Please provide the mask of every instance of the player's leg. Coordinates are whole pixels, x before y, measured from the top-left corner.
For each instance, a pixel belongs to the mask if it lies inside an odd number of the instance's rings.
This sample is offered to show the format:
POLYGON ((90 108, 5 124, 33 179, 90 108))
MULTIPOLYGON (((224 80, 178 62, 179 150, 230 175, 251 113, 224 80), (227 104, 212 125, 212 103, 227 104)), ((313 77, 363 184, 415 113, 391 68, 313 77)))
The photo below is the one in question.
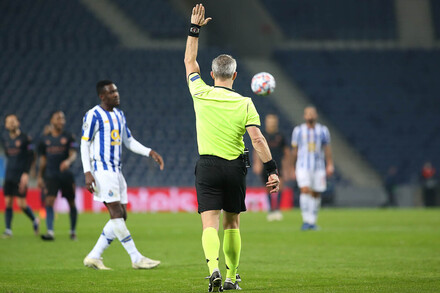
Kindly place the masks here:
POLYGON ((47 233, 43 235, 40 236, 44 240, 54 240, 54 204, 56 199, 56 195, 48 193, 46 196, 45 200, 46 218, 46 223, 47 233))
POLYGON ((208 267, 210 276, 208 277, 209 281, 209 285, 208 292, 216 292, 221 291, 221 287, 222 279, 219 268, 219 260, 220 240, 218 234, 220 216, 221 210, 209 210, 200 213, 202 222, 202 245, 205 257, 208 267))
POLYGON ((318 214, 321 203, 321 194, 318 192, 313 191, 312 194, 313 200, 311 218, 310 225, 309 229, 313 230, 317 230, 318 229, 317 222, 318 214))
POLYGON ((240 290, 237 279, 237 271, 239 263, 241 251, 240 220, 240 213, 246 211, 245 199, 246 189, 246 177, 247 169, 239 161, 235 164, 233 163, 226 176, 226 185, 223 206, 223 225, 224 231, 223 248, 227 270, 226 277, 223 287, 224 290, 240 290))
POLYGON ((61 185, 62 196, 68 201, 69 207, 70 229, 70 236, 71 240, 77 240, 76 231, 76 227, 78 214, 77 209, 75 202, 75 186, 73 174, 69 173, 68 173, 63 174, 61 185))
POLYGON ((61 187, 60 181, 56 178, 46 178, 45 182, 46 192, 45 200, 46 220, 47 233, 41 236, 42 240, 47 240, 49 241, 54 240, 54 205, 58 191, 61 187))
MULTIPOLYGON (((274 220, 275 220, 275 216, 274 212, 276 208, 274 203, 273 198, 274 195, 267 191, 267 189, 266 189, 268 204, 268 209, 269 207, 267 218, 268 221, 270 222, 274 220)), ((264 187, 266 183, 268 178, 267 173, 263 169, 261 177, 263 185, 264 187)))
POLYGON ((195 171, 196 179, 196 185, 198 208, 198 212, 200 213, 202 222, 202 245, 210 276, 208 277, 209 281, 208 292, 216 292, 221 291, 222 279, 218 265, 219 252, 220 248, 220 240, 218 234, 220 216, 220 212, 223 207, 223 174, 220 167, 224 160, 214 157, 201 157, 197 163, 195 171))
POLYGON ((241 251, 241 237, 239 228, 240 224, 240 214, 234 213, 230 213, 225 211, 223 217, 224 238, 223 241, 223 251, 225 256, 226 270, 227 268, 226 279, 223 288, 224 290, 237 289, 239 288, 237 278, 237 269, 238 269, 241 251))
POLYGON ((312 198, 313 200, 311 206, 312 206, 311 213, 311 224, 309 228, 312 230, 317 230, 318 228, 317 224, 318 214, 320 208, 321 202, 321 193, 325 191, 326 189, 326 175, 324 170, 322 170, 314 172, 313 176, 312 187, 313 191, 312 194, 312 198))
MULTIPOLYGON (((106 267, 103 262, 101 256, 105 250, 109 247, 112 242, 116 237, 113 231, 113 224, 111 218, 105 225, 95 245, 88 255, 84 258, 83 262, 85 266, 96 269, 101 270, 109 270, 110 268, 106 267)), ((94 200, 104 203, 104 205, 106 200, 120 201, 120 197, 119 193, 115 194, 110 190, 118 190, 118 185, 117 178, 113 172, 105 171, 96 171, 93 175, 95 179, 96 185, 96 190, 94 194, 94 200), (109 192, 111 195, 110 197, 109 192)))
POLYGON ((212 275, 213 271, 219 268, 218 264, 219 256, 220 242, 218 234, 220 213, 220 210, 209 210, 201 213, 201 217, 203 229, 202 236, 202 246, 204 251, 205 257, 209 270, 210 275, 212 275))
POLYGON ((276 193, 276 200, 275 213, 275 217, 274 215, 275 220, 281 221, 283 218, 283 216, 280 209, 281 205, 281 198, 284 186, 284 182, 281 175, 281 171, 279 176, 280 180, 279 189, 279 192, 276 193))
POLYGON ((299 169, 296 172, 297 183, 300 189, 300 205, 303 222, 301 229, 304 230, 308 230, 308 229, 312 220, 313 200, 312 195, 310 174, 307 170, 303 170, 299 169))
POLYGON ((17 197, 17 203, 18 205, 24 213, 32 222, 33 229, 35 234, 38 235, 39 231, 39 221, 37 217, 36 218, 32 210, 28 205, 26 199, 26 192, 22 194, 19 194, 17 197))
MULTIPOLYGON (((4 196, 5 202, 5 230, 3 234, 2 233, 2 238, 8 238, 12 237, 12 229, 13 209, 13 199, 12 195, 6 195, 6 191, 4 196)), ((5 187, 6 189, 6 184, 5 187)))
POLYGON ((74 198, 70 198, 68 199, 67 199, 69 206, 69 211, 70 225, 70 229, 69 233, 71 241, 72 240, 77 240, 76 231, 76 227, 78 214, 77 209, 74 198))

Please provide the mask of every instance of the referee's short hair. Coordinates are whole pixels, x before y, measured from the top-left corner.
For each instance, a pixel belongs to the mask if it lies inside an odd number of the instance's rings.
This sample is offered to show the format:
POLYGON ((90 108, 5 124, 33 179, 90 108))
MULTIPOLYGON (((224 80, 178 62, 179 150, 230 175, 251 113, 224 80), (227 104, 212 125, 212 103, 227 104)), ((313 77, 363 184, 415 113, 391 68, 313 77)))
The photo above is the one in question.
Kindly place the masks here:
POLYGON ((222 79, 222 80, 231 79, 236 71, 237 64, 235 59, 231 56, 226 54, 222 54, 215 58, 212 62, 212 70, 215 78, 222 79))

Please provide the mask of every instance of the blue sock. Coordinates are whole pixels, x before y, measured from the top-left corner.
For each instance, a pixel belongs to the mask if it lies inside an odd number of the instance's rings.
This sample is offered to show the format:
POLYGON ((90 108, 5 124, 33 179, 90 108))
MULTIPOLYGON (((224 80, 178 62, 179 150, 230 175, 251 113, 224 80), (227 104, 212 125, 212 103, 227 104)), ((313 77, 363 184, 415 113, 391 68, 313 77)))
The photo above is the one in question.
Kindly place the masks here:
POLYGON ((70 217, 71 231, 74 232, 76 228, 77 216, 77 210, 76 206, 73 207, 72 208, 71 206, 69 215, 70 217))
POLYGON ((49 206, 46 206, 46 222, 47 230, 53 231, 54 214, 54 210, 53 207, 49 206))
POLYGON ((25 214, 32 220, 32 223, 35 219, 35 218, 34 214, 32 210, 29 206, 26 206, 26 208, 22 209, 25 214))
POLYGON ((5 213, 5 219, 6 229, 11 229, 11 224, 13 216, 13 209, 11 208, 6 208, 5 213))

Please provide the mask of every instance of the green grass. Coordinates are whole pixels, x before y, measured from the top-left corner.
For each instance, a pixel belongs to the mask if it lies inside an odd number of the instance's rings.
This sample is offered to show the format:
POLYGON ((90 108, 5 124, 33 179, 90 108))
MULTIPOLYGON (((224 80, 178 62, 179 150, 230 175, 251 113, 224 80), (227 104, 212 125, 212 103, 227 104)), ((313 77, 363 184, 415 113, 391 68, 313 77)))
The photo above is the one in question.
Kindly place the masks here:
MULTIPOLYGON (((321 232, 300 232, 300 215, 298 211, 284 213, 285 219, 281 222, 267 222, 265 213, 246 213, 242 215, 242 255, 239 271, 243 280, 241 286, 244 291, 255 292, 440 292, 440 210, 383 210, 323 209, 320 214, 321 232)), ((156 269, 139 271, 131 269, 130 259, 117 240, 104 254, 105 264, 114 269, 110 271, 96 271, 83 267, 82 260, 95 243, 103 226, 109 217, 105 214, 80 214, 78 232, 79 241, 73 242, 68 239, 68 215, 59 215, 56 221, 56 241, 52 243, 43 242, 31 234, 30 223, 23 214, 14 214, 14 237, 10 239, 0 239, 0 292, 207 292, 207 280, 202 279, 208 274, 201 246, 201 226, 198 214, 177 213, 129 214, 128 226, 139 250, 147 256, 161 260, 162 264, 156 269)), ((224 256, 220 253, 221 269, 224 274, 224 256)))

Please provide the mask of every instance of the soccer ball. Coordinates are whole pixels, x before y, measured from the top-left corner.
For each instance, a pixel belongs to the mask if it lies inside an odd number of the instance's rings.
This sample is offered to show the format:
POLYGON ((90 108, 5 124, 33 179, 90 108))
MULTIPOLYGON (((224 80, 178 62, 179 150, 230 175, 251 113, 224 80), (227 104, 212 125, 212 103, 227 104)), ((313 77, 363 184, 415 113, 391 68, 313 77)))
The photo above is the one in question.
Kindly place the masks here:
POLYGON ((252 77, 251 88, 252 90, 255 94, 263 96, 270 94, 274 91, 276 84, 274 77, 269 73, 265 72, 262 72, 255 74, 253 78, 252 77))

